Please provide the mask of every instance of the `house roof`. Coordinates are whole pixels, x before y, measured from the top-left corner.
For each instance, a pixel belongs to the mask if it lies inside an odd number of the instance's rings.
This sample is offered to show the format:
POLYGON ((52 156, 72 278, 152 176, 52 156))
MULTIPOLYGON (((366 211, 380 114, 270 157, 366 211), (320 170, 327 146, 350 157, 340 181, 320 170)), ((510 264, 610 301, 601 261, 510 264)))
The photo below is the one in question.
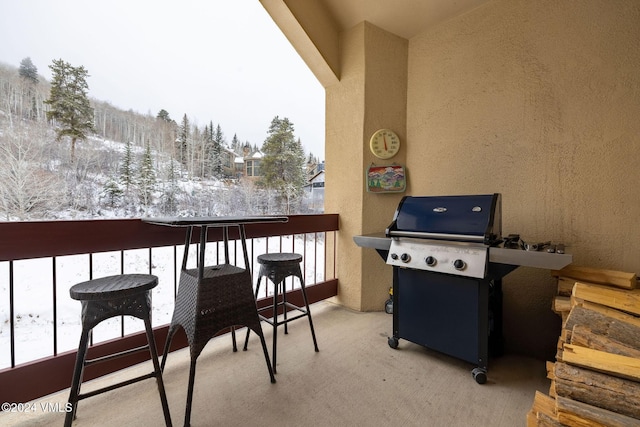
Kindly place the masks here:
POLYGON ((309 180, 309 182, 313 182, 314 180, 322 175, 324 175, 325 171, 323 169, 312 176, 309 180))
POLYGON ((248 159, 259 159, 264 157, 264 154, 260 151, 259 150, 246 157, 248 159))

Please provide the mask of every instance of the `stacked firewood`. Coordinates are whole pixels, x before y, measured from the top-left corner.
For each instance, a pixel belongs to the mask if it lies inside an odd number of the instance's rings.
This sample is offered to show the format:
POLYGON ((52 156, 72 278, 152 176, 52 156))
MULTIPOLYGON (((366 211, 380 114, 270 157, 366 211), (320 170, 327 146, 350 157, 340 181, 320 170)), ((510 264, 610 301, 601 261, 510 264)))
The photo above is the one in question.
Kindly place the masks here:
POLYGON ((527 426, 636 426, 640 427, 640 291, 636 274, 623 272, 582 267, 570 266, 552 273, 558 280, 558 294, 553 303, 553 310, 561 316, 563 321, 555 363, 547 362, 547 371, 551 384, 548 396, 537 391, 531 411, 527 415, 527 426))

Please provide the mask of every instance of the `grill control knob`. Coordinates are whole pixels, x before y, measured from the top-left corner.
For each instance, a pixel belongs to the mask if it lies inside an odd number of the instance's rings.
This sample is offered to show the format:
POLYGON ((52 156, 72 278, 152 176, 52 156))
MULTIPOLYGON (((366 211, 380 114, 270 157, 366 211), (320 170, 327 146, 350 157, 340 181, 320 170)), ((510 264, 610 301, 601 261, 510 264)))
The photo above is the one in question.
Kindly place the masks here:
POLYGON ((459 259, 456 259, 453 264, 455 269, 460 271, 465 269, 466 268, 466 264, 463 260, 459 259))
POLYGON ((405 253, 403 253, 400 257, 401 261, 405 263, 407 263, 409 262, 411 258, 409 254, 405 253))
POLYGON ((427 265, 432 267, 436 265, 437 261, 433 256, 430 256, 426 257, 425 261, 427 265))

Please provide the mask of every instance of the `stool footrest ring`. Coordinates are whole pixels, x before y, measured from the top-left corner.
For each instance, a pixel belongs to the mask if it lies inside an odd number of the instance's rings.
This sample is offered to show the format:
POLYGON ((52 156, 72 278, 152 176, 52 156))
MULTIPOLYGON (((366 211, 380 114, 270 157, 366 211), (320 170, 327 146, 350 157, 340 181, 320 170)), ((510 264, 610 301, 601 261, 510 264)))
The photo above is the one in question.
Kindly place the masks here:
POLYGON ((77 399, 78 401, 87 398, 92 397, 99 394, 110 391, 129 385, 148 379, 155 378, 156 376, 155 372, 151 372, 151 373, 137 377, 108 386, 89 392, 78 395, 77 399))
POLYGON ((148 344, 139 347, 104 356, 91 359, 85 360, 84 365, 87 366, 93 365, 99 363, 126 356, 146 350, 149 350, 149 345, 148 344))

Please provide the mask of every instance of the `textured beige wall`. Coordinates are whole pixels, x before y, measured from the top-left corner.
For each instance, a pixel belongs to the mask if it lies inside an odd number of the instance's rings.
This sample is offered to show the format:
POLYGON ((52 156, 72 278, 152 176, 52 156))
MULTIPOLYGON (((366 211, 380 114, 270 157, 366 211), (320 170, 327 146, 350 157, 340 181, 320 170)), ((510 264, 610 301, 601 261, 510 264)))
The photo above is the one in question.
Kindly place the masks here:
MULTIPOLYGON (((339 212, 341 221, 338 243, 339 302, 351 308, 365 311, 382 310, 391 284, 391 271, 373 250, 364 250, 354 245, 353 236, 381 231, 388 225, 401 196, 396 194, 372 194, 366 192, 365 169, 372 164, 390 164, 374 158, 369 149, 369 138, 374 131, 383 127, 394 129, 402 139, 405 135, 406 113, 407 57, 408 41, 366 23, 362 23, 341 35, 341 80, 338 84, 327 87, 326 140, 326 155, 325 212, 339 212)), ((403 164, 405 155, 403 150, 392 160, 403 164)))
MULTIPOLYGON (((640 272, 640 68, 640 2, 636 0, 494 0, 458 18, 452 19, 407 41, 365 22, 338 34, 329 19, 305 31, 287 29, 305 22, 307 8, 298 7, 293 15, 282 0, 261 0, 281 27, 316 74, 326 88, 326 212, 340 213, 338 252, 339 302, 357 310, 382 310, 392 273, 374 251, 360 249, 352 241, 354 235, 381 231, 388 225, 400 196, 366 194, 364 170, 374 159, 368 151, 368 136, 379 127, 391 127, 405 140, 400 153, 393 161, 407 164, 410 195, 439 195, 501 192, 503 196, 503 233, 520 233, 526 240, 564 242, 578 265, 640 272), (339 54, 330 61, 334 70, 317 66, 318 59, 333 54, 337 37, 339 54)), ((560 321, 550 308, 555 286, 548 271, 521 267, 504 279, 506 349, 552 359, 560 321)))
MULTIPOLYGON (((640 272, 640 87, 640 1, 615 1, 497 0, 414 38, 409 43, 407 154, 412 190, 414 195, 463 194, 500 192, 503 196, 503 233, 520 233, 525 240, 565 242, 575 264, 640 272)), ((504 278, 506 347, 544 357, 552 356, 560 322, 550 309, 554 286, 547 271, 522 268, 504 278)))
MULTIPOLYGON (((408 41, 367 23, 365 27, 365 84, 366 104, 364 122, 364 137, 361 144, 364 162, 361 166, 361 180, 359 185, 363 195, 362 230, 363 234, 379 232, 385 229, 391 221, 394 212, 403 194, 380 194, 366 192, 365 170, 373 163, 377 165, 406 164, 406 151, 402 143, 399 153, 390 160, 377 159, 370 151, 370 137, 377 129, 386 128, 394 130, 403 142, 406 138, 408 41)), ((392 273, 376 252, 369 249, 363 251, 362 288, 362 301, 360 309, 364 311, 383 310, 389 288, 392 284, 392 273)))
POLYGON ((333 148, 326 149, 325 200, 325 213, 340 213, 340 230, 338 237, 337 273, 339 278, 339 301, 351 308, 359 309, 361 302, 361 294, 360 280, 362 268, 362 253, 358 254, 349 241, 350 236, 362 233, 362 191, 358 183, 361 179, 360 174, 360 167, 363 163, 363 152, 357 141, 362 141, 363 137, 364 106, 365 102, 364 91, 364 53, 362 49, 364 42, 364 25, 341 36, 341 83, 327 88, 326 93, 326 145, 333 148), (341 105, 345 108, 334 108, 341 105))

